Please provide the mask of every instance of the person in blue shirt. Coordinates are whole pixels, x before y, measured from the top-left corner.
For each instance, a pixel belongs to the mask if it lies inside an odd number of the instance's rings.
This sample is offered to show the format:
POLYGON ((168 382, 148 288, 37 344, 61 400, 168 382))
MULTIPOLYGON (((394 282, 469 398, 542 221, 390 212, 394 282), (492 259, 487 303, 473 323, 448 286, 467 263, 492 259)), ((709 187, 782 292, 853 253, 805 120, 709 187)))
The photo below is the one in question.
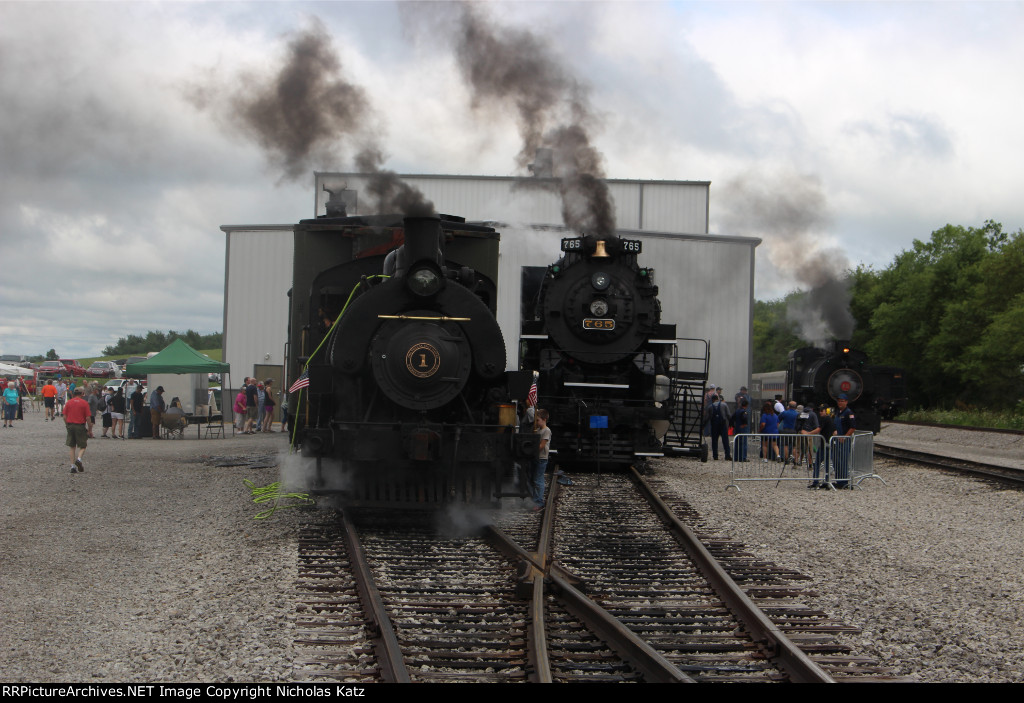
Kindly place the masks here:
MULTIPOLYGON (((762 407, 759 428, 759 433, 763 435, 778 435, 778 418, 774 412, 772 403, 766 400, 762 407)), ((777 439, 769 437, 762 437, 762 450, 761 454, 763 461, 775 460, 778 458, 779 452, 777 439)))
POLYGON ((19 394, 13 381, 9 381, 3 392, 3 428, 14 427, 13 423, 19 403, 19 394))
MULTIPOLYGON (((796 434, 796 422, 799 414, 796 409, 796 401, 790 401, 787 408, 779 415, 779 432, 783 435, 792 435, 796 434)), ((787 436, 781 438, 780 442, 784 459, 787 463, 793 460, 794 442, 792 437, 787 436)))

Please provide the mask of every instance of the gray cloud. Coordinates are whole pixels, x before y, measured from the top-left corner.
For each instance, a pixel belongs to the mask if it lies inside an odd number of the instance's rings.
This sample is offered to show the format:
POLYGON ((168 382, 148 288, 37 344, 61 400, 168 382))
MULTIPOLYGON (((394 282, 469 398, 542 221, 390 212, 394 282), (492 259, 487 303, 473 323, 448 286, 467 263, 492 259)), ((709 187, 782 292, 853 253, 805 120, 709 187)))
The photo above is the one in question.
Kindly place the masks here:
POLYGON ((890 114, 885 121, 862 120, 849 123, 843 130, 852 137, 864 137, 875 142, 893 158, 920 156, 931 159, 947 159, 954 155, 953 138, 946 128, 938 120, 918 115, 900 114, 890 114))
MULTIPOLYGON (((456 64, 454 45, 463 9, 456 3, 1 3, 0 12, 0 258, 5 264, 0 283, 0 352, 37 353, 52 346, 67 354, 87 355, 127 333, 169 328, 220 329, 224 250, 220 224, 287 223, 312 215, 308 169, 354 162, 361 151, 384 172, 506 174, 532 161, 533 131, 520 131, 521 113, 515 101, 482 91, 472 109, 473 88, 456 64), (330 55, 311 51, 306 96, 323 96, 335 79, 362 91, 373 108, 362 124, 371 144, 327 121, 340 138, 286 135, 280 150, 235 121, 231 132, 183 99, 180 86, 214 76, 230 97, 241 74, 272 80, 306 11, 321 17, 339 68, 332 74, 330 55)), ((786 5, 798 23, 786 22, 760 6, 657 3, 491 3, 484 6, 498 52, 517 36, 555 71, 541 85, 559 89, 557 107, 545 114, 540 137, 574 123, 574 93, 585 97, 588 119, 580 123, 598 160, 578 173, 621 177, 713 180, 711 209, 719 232, 765 237, 758 259, 758 286, 777 281, 780 294, 802 282, 773 265, 771 239, 803 226, 811 241, 836 240, 849 257, 884 265, 897 250, 947 223, 975 223, 992 216, 1013 231, 1024 221, 1020 203, 1019 132, 1015 126, 1020 78, 1014 4, 991 4, 980 14, 959 3, 928 4, 894 16, 889 6, 850 4, 837 21, 834 6, 786 5), (761 175, 788 169, 821 174, 825 218, 785 210, 787 182, 761 175), (739 172, 754 182, 730 220, 716 215, 733 207, 727 183, 739 172), (942 75, 947 90, 930 92, 918 81, 886 80, 885 69, 898 64, 901 76, 942 75), (870 48, 848 73, 833 41, 870 48), (902 40, 879 48, 877 28, 883 16, 902 40), (899 183, 877 177, 879 163, 899 170, 899 183), (768 84, 749 87, 746 78, 755 68, 768 84), (836 127, 835 104, 845 107, 846 129, 836 127)), ((265 116, 273 128, 310 113, 271 111, 265 116)), ((502 78, 506 67, 484 57, 486 79, 502 78)), ((530 113, 529 84, 510 91, 530 113)), ((568 164, 586 154, 569 147, 568 164)))

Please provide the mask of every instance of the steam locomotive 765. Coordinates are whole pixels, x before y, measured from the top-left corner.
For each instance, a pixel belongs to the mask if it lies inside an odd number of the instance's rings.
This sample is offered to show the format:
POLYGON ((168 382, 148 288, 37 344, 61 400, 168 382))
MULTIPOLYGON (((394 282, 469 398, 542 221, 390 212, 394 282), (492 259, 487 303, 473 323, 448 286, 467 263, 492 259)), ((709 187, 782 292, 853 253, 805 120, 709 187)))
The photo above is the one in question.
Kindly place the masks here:
POLYGON ((495 318, 498 234, 493 228, 468 224, 456 217, 327 216, 296 225, 290 337, 291 378, 308 373, 308 387, 292 395, 290 409, 295 421, 294 440, 305 456, 317 459, 309 487, 315 492, 337 494, 345 504, 429 507, 448 502, 495 503, 513 462, 517 440, 531 441, 512 432, 516 416, 510 401, 504 341, 495 318))
POLYGON ((539 405, 549 411, 552 448, 557 451, 557 463, 578 469, 620 467, 645 462, 647 457, 664 455, 670 445, 680 451, 687 451, 685 437, 693 438, 689 452, 700 453, 699 412, 707 371, 707 345, 702 341, 702 366, 692 375, 678 369, 676 325, 661 323, 661 306, 652 270, 637 264, 642 242, 614 237, 587 236, 562 239, 562 258, 548 267, 537 290, 523 288, 520 369, 537 370, 539 405))
POLYGON ((831 348, 807 347, 790 351, 786 371, 754 375, 755 396, 764 399, 773 398, 776 392, 800 404, 834 405, 841 394, 845 395, 856 416, 857 428, 878 433, 883 419, 891 419, 907 402, 903 369, 895 367, 869 364, 866 353, 851 348, 847 341, 833 341, 831 348))

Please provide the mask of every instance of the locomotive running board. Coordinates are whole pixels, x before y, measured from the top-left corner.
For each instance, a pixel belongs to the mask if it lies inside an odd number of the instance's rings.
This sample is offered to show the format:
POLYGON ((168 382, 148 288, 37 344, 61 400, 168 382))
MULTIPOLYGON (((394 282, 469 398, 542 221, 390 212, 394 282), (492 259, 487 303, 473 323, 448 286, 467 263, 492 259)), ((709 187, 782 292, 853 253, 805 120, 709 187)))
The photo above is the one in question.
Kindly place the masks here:
POLYGON ((601 388, 626 389, 630 388, 629 384, 592 383, 578 382, 566 382, 562 385, 566 387, 578 387, 601 388))

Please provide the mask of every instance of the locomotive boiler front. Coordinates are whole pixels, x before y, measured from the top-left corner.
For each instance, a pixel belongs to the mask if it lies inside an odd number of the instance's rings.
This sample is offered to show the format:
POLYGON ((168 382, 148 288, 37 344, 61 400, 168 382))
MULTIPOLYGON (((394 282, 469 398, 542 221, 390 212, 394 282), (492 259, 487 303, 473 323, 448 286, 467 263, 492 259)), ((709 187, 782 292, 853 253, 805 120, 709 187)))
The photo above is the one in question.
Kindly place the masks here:
POLYGON ((502 419, 502 408, 509 406, 504 341, 492 309, 494 280, 475 273, 474 264, 496 272, 497 234, 492 228, 468 224, 457 217, 405 217, 398 228, 389 221, 390 241, 401 244, 389 250, 375 247, 376 273, 369 274, 365 260, 357 256, 316 280, 324 280, 323 294, 347 293, 345 303, 323 341, 323 353, 314 353, 310 366, 308 417, 301 434, 303 454, 317 459, 311 492, 337 494, 344 504, 427 508, 449 502, 494 503, 500 495, 502 478, 511 471, 514 449, 509 426, 515 418, 502 419))
MULTIPOLYGON (((370 344, 370 357, 373 376, 382 392, 396 405, 415 410, 434 410, 442 407, 456 398, 465 386, 470 374, 472 357, 468 341, 457 325, 421 320, 386 321, 370 344)), ((431 317, 431 310, 415 310, 405 317, 431 317)))
POLYGON ((866 353, 852 349, 847 341, 836 340, 827 348, 808 347, 790 351, 787 373, 788 396, 799 403, 807 404, 834 405, 842 395, 856 414, 858 429, 867 429, 877 433, 880 429, 882 415, 892 416, 905 400, 902 369, 870 364, 866 353))
MULTIPOLYGON (((391 404, 378 407, 388 417, 416 417, 419 412, 441 409, 477 384, 500 380, 504 370, 505 350, 499 327, 490 310, 470 289, 474 275, 471 270, 449 271, 445 266, 439 237, 443 236, 437 218, 409 218, 405 219, 405 244, 387 257, 384 273, 391 278, 354 301, 333 334, 329 354, 332 366, 343 376, 347 391, 361 395, 383 393, 391 404)), ((339 397, 338 418, 353 419, 344 409, 344 397, 339 397)), ((366 409, 373 399, 364 397, 359 417, 367 417, 366 409)))
POLYGON ((564 257, 550 267, 542 290, 541 311, 545 329, 558 347, 584 363, 606 364, 621 360, 635 353, 656 330, 660 320, 660 304, 657 298, 657 288, 651 280, 650 271, 636 266, 635 255, 640 243, 615 238, 604 240, 584 237, 563 240, 564 257))
POLYGON ((539 287, 523 288, 520 369, 536 370, 540 406, 549 411, 553 447, 557 448, 559 464, 581 469, 604 466, 625 467, 665 453, 662 440, 671 425, 674 402, 670 380, 675 344, 675 326, 661 324, 661 308, 652 271, 636 262, 643 245, 637 240, 585 236, 561 240, 562 257, 546 269, 539 287))
POLYGON ((836 342, 831 350, 816 350, 821 354, 816 358, 808 359, 805 363, 802 386, 813 389, 814 398, 829 398, 834 403, 841 395, 845 395, 850 403, 855 403, 872 390, 868 387, 872 379, 866 356, 863 352, 852 350, 848 344, 841 342, 836 342))

